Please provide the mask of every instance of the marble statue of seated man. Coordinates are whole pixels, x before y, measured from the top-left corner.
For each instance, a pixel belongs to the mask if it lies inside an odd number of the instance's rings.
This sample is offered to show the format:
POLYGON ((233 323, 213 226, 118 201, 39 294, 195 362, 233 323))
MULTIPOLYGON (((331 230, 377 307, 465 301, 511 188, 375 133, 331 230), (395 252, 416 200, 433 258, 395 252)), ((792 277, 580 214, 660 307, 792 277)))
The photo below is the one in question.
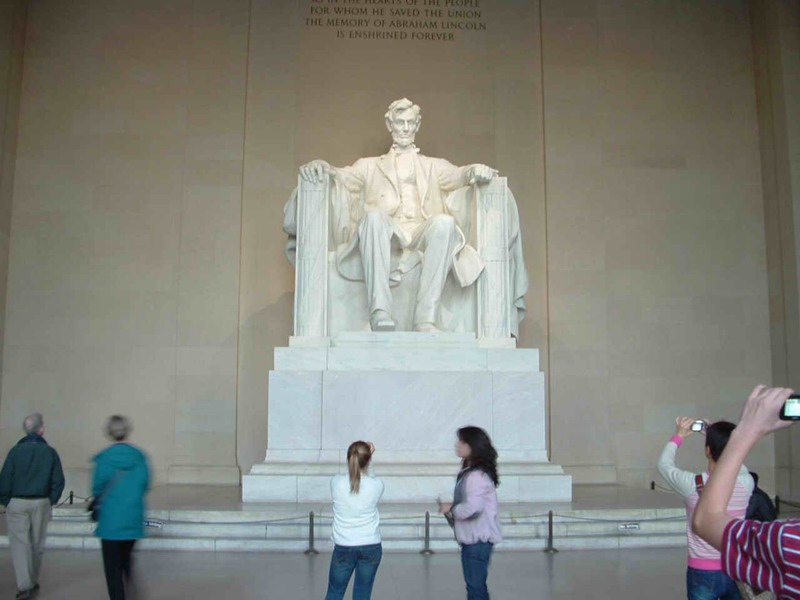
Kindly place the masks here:
MULTIPOLYGON (((315 160, 300 167, 301 179, 311 182, 331 181, 332 235, 336 248, 336 268, 345 279, 366 282, 371 330, 376 331, 394 331, 397 325, 393 316, 393 301, 390 286, 397 284, 402 276, 416 266, 421 267, 414 314, 414 330, 422 332, 440 331, 440 305, 447 278, 451 273, 462 288, 474 284, 484 267, 484 263, 465 235, 465 219, 474 218, 471 211, 456 210, 447 203, 453 192, 473 184, 487 183, 498 173, 482 163, 458 167, 443 159, 424 156, 413 143, 421 122, 420 107, 404 97, 391 103, 385 115, 385 124, 392 136, 393 145, 385 155, 358 159, 352 166, 334 167, 323 160, 315 160)), ((285 231, 291 235, 297 229, 291 201, 286 211, 285 231)), ((519 221, 514 208, 514 220, 519 221)))

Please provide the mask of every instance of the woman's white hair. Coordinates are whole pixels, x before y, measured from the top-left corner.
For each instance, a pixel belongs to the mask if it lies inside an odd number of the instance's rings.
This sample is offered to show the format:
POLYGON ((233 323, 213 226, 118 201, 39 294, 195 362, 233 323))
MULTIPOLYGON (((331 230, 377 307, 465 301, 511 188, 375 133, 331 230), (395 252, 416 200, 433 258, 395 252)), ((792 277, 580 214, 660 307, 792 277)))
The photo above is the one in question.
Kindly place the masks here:
POLYGON ((112 415, 107 421, 105 430, 108 436, 115 441, 122 441, 126 439, 130 433, 131 429, 130 421, 126 417, 119 415, 112 415))
POLYGON ((34 413, 24 418, 23 424, 23 428, 26 434, 31 434, 38 433, 44 425, 43 416, 39 413, 34 413))

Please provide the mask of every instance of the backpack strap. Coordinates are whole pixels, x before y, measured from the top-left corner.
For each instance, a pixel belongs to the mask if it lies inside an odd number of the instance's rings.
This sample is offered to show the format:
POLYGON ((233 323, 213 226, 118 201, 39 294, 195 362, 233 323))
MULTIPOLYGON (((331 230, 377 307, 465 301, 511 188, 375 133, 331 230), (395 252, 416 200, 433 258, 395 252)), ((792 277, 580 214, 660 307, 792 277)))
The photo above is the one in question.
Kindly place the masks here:
POLYGON ((703 478, 702 474, 698 473, 699 474, 696 474, 694 479, 695 483, 695 488, 699 496, 704 488, 704 485, 703 478))

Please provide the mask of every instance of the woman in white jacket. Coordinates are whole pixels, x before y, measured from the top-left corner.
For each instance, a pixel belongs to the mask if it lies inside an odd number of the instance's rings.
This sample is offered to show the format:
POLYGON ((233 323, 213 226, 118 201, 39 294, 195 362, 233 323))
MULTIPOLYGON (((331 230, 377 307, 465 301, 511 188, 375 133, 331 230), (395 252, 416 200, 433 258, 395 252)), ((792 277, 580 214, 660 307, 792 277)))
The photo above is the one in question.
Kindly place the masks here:
POLYGON ((351 576, 356 571, 352 600, 367 600, 371 599, 373 584, 382 556, 382 548, 379 527, 380 518, 378 504, 384 492, 384 485, 381 480, 369 474, 368 470, 375 448, 371 442, 355 441, 349 447, 347 452, 348 474, 335 475, 331 481, 331 493, 333 504, 333 516, 332 537, 335 546, 330 565, 326 600, 339 600, 343 598, 351 576))

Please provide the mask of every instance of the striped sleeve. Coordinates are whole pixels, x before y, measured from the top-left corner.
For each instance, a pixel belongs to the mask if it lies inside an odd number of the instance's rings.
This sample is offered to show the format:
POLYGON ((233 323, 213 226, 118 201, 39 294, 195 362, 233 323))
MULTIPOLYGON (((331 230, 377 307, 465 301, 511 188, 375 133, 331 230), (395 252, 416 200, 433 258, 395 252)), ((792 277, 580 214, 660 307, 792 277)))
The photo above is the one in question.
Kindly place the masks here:
POLYGON ((725 528, 722 548, 723 570, 734 579, 746 582, 755 588, 761 590, 769 590, 775 593, 781 598, 800 600, 800 521, 783 522, 779 521, 765 523, 749 520, 733 520, 725 528))
POLYGON ((781 532, 780 541, 781 557, 784 563, 783 594, 788 597, 795 598, 800 598, 800 522, 793 520, 793 523, 784 523, 781 532))

